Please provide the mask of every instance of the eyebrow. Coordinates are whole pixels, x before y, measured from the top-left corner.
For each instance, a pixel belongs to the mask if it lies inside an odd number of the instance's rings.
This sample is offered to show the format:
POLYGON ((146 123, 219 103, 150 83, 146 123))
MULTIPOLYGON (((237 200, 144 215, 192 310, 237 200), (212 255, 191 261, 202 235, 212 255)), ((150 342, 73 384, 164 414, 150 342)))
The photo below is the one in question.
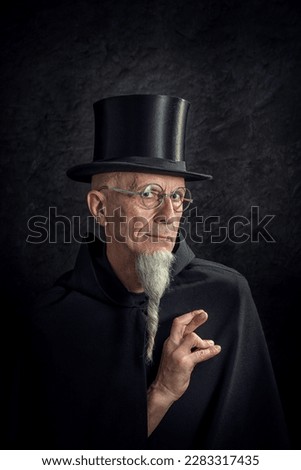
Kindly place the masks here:
POLYGON ((131 176, 133 176, 131 184, 129 186, 129 190, 133 191, 137 191, 138 188, 137 181, 138 178, 136 174, 135 173, 131 176))
POLYGON ((138 191, 140 187, 141 188, 145 187, 150 184, 155 184, 155 182, 151 180, 146 182, 142 182, 139 184, 138 185, 139 175, 141 174, 133 173, 132 176, 132 181, 129 183, 128 188, 129 190, 134 191, 138 191))

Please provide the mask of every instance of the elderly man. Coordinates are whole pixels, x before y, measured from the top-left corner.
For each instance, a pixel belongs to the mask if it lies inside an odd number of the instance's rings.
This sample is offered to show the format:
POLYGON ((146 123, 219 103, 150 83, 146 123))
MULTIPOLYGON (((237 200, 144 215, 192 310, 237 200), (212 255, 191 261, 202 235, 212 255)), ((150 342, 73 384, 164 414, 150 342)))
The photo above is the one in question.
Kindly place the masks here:
POLYGON ((21 442, 32 448, 81 449, 278 449, 288 447, 282 411, 267 349, 259 319, 246 280, 236 271, 225 266, 196 258, 181 234, 181 217, 193 200, 185 181, 209 179, 208 175, 187 171, 184 157, 185 130, 189 103, 183 99, 160 95, 130 95, 106 98, 95 103, 95 141, 93 162, 75 166, 68 170, 68 176, 77 181, 92 183, 87 199, 88 206, 100 229, 98 236, 91 234, 83 241, 74 269, 61 277, 36 305, 30 324, 30 343, 25 362, 30 366, 26 373, 27 390, 23 397, 25 403, 20 430, 21 442))

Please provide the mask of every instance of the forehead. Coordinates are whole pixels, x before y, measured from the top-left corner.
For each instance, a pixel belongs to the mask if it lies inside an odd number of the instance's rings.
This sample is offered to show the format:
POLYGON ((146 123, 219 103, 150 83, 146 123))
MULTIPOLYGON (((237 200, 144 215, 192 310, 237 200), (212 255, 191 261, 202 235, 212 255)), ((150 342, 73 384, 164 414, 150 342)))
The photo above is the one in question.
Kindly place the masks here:
POLYGON ((120 181, 123 184, 128 186, 131 185, 138 187, 149 184, 150 183, 154 183, 158 184, 164 188, 174 188, 178 187, 185 186, 185 181, 183 177, 166 175, 161 175, 149 173, 135 173, 125 172, 120 174, 120 181))

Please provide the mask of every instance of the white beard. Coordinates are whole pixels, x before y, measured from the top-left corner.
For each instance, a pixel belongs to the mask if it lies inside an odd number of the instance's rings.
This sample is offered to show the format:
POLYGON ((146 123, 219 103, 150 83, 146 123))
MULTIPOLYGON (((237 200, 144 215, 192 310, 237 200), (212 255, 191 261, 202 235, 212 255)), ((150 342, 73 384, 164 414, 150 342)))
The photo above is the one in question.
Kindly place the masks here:
POLYGON ((165 291, 169 285, 171 277, 171 267, 174 260, 174 255, 166 250, 162 250, 151 253, 141 253, 137 255, 136 262, 136 270, 140 281, 148 298, 147 315, 147 328, 148 338, 146 354, 146 358, 148 362, 152 361, 155 338, 158 329, 159 317, 159 307, 160 301, 165 291))

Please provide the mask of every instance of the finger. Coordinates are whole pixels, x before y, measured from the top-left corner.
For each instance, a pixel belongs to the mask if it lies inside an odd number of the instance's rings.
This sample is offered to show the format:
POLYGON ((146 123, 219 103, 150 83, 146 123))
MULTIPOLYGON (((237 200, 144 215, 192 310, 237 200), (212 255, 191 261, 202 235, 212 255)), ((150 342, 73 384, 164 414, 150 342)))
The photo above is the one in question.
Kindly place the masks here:
MULTIPOLYGON (((195 310, 177 317, 173 321, 170 333, 170 339, 179 345, 183 337, 186 328, 191 322, 194 318, 199 317, 200 322, 202 318, 202 325, 207 319, 207 313, 202 310, 195 310)), ((199 322, 197 326, 200 326, 199 322)))
POLYGON ((201 338, 195 333, 192 333, 186 336, 185 337, 183 341, 182 339, 182 344, 177 348, 178 352, 182 354, 190 354, 193 349, 204 349, 209 348, 215 344, 212 340, 205 340, 201 338))
POLYGON ((200 326, 206 322, 208 318, 208 313, 203 310, 198 310, 199 314, 194 316, 189 323, 189 324, 186 325, 183 335, 184 336, 188 335, 193 332, 200 326))
POLYGON ((198 363, 206 361, 214 357, 220 353, 221 351, 221 346, 219 345, 215 345, 205 349, 200 349, 196 350, 190 354, 190 358, 195 366, 198 363))

